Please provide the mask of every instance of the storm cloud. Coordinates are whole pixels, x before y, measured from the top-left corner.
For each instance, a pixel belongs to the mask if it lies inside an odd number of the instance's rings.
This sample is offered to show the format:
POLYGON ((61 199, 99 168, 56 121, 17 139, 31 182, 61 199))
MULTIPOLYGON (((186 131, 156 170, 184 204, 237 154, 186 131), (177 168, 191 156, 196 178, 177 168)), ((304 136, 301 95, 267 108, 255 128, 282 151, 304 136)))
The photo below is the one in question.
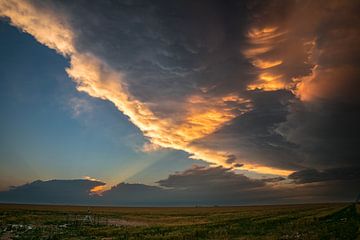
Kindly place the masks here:
POLYGON ((322 182, 329 181, 353 180, 355 180, 360 181, 360 168, 349 167, 347 168, 332 168, 319 171, 315 169, 307 169, 296 172, 291 174, 288 178, 299 184, 304 183, 322 182))
POLYGON ((223 190, 227 187, 231 188, 235 186, 240 189, 247 189, 251 188, 262 187, 265 185, 263 181, 259 180, 252 180, 245 176, 241 174, 237 174, 233 172, 229 171, 230 169, 220 167, 208 168, 200 166, 194 166, 194 167, 183 172, 175 174, 169 175, 168 179, 161 180, 158 182, 160 186, 172 188, 185 189, 200 189, 204 187, 204 185, 217 189, 217 188, 223 190))
POLYGON ((337 201, 353 201, 357 195, 360 178, 357 170, 343 169, 333 169, 322 173, 315 170, 305 170, 293 174, 289 177, 294 183, 283 184, 286 179, 279 177, 274 178, 252 179, 242 174, 235 173, 229 169, 220 167, 208 167, 194 166, 189 169, 171 174, 166 178, 158 181, 156 186, 130 183, 120 183, 100 193, 94 191, 98 186, 102 187, 105 183, 93 180, 61 180, 37 181, 28 184, 12 187, 6 191, 0 192, 0 202, 11 203, 76 204, 127 206, 183 206, 206 205, 245 205, 268 204, 299 203, 307 203, 337 201))
MULTIPOLYGON (((203 180, 221 188, 239 184, 239 189, 267 188, 270 180, 253 179, 231 172, 237 170, 287 177, 299 183, 309 183, 305 175, 312 174, 314 179, 331 179, 327 169, 359 167, 359 151, 356 146, 359 130, 359 50, 360 5, 358 1, 179 1, 83 1, 10 1, 0 0, 0 15, 6 18, 11 24, 32 35, 41 43, 55 50, 69 60, 68 75, 76 82, 78 90, 97 98, 110 101, 136 125, 148 139, 142 150, 146 152, 169 148, 188 152, 190 158, 204 160, 219 167, 208 170, 195 168, 159 181, 161 189, 144 187, 144 191, 168 193, 168 188, 181 189, 196 189, 203 180), (211 178, 213 171, 218 178, 211 178)), ((111 190, 124 192, 128 185, 119 185, 111 190)), ((351 180, 351 176, 337 180, 351 180)))
POLYGON ((91 198, 92 191, 91 190, 96 187, 105 185, 105 183, 98 181, 94 181, 82 179, 76 180, 54 180, 44 181, 38 180, 33 182, 18 186, 14 186, 10 187, 7 191, 0 192, 0 202, 30 203, 37 204, 41 203, 64 204, 83 204, 88 203, 91 198))

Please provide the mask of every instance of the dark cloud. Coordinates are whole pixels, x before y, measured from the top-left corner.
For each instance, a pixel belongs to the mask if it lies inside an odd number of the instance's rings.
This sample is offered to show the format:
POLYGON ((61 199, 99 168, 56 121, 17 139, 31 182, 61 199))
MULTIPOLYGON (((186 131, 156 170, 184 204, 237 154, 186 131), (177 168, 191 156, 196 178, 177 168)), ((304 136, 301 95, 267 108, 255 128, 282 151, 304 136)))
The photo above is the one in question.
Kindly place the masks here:
POLYGON ((265 186, 264 182, 260 180, 253 180, 241 174, 237 174, 231 171, 229 171, 230 169, 219 167, 215 167, 211 168, 200 166, 194 166, 193 168, 183 171, 183 172, 171 175, 166 179, 158 181, 160 186, 178 189, 192 189, 196 190, 209 188, 218 189, 218 191, 223 191, 227 192, 228 188, 233 190, 250 189, 265 186))
POLYGON ((348 167, 346 168, 334 168, 326 169, 321 171, 314 169, 307 169, 295 172, 287 177, 290 179, 299 184, 308 183, 318 182, 331 181, 354 180, 356 180, 360 181, 360 167, 348 167))
POLYGON ((254 108, 249 112, 233 120, 232 122, 213 134, 193 143, 196 145, 204 146, 211 149, 225 150, 234 154, 230 157, 231 163, 250 163, 254 164, 259 163, 278 168, 289 169, 301 169, 302 167, 296 144, 288 141, 280 134, 276 131, 277 125, 285 121, 289 112, 288 106, 292 96, 289 92, 285 91, 264 92, 256 91, 251 93, 251 97, 254 102, 254 108))
POLYGON ((204 204, 208 205, 215 204, 245 204, 251 201, 266 201, 261 195, 264 192, 270 191, 263 180, 253 180, 241 174, 237 174, 225 168, 219 167, 210 167, 194 166, 187 170, 170 175, 165 179, 158 181, 159 186, 149 186, 141 184, 120 184, 103 193, 100 199, 102 203, 112 204, 133 205, 189 205, 204 204))
POLYGON ((150 186, 142 184, 137 184, 121 183, 115 186, 108 190, 102 193, 102 196, 98 197, 97 202, 101 204, 120 205, 152 205, 171 204, 166 190, 156 186, 150 186))
POLYGON ((306 168, 317 168, 322 169, 331 168, 348 167, 352 166, 356 168, 360 165, 359 159, 360 153, 358 149, 358 140, 360 116, 357 110, 360 106, 356 104, 321 101, 317 101, 310 103, 294 102, 290 107, 290 111, 286 121, 280 124, 276 131, 282 135, 287 141, 296 145, 300 157, 301 165, 306 168))
POLYGON ((83 203, 81 204, 89 203, 91 196, 91 192, 90 190, 97 186, 102 186, 106 184, 100 181, 80 180, 56 180, 42 181, 38 180, 31 183, 19 186, 13 186, 7 191, 0 192, 0 202, 32 203, 44 203, 67 204, 76 204, 83 203))
POLYGON ((269 178, 254 180, 225 168, 217 167, 210 168, 195 166, 187 170, 170 175, 165 179, 158 181, 159 186, 152 186, 141 184, 120 183, 99 195, 92 194, 90 190, 94 187, 105 185, 101 182, 86 180, 61 180, 39 181, 12 188, 8 191, 0 192, 0 202, 29 203, 82 204, 128 206, 165 206, 188 205, 226 205, 290 203, 341 201, 350 201, 354 199, 359 191, 358 187, 360 182, 359 169, 330 169, 325 171, 305 170, 292 174, 289 178, 296 183, 288 185, 283 183, 285 179, 281 177, 269 178))
MULTIPOLYGON (((183 101, 186 97, 200 93, 202 88, 207 91, 210 96, 223 95, 234 91, 240 91, 239 87, 246 85, 247 74, 244 70, 248 64, 239 52, 240 44, 245 40, 243 34, 245 30, 246 10, 246 2, 229 1, 225 3, 218 1, 183 1, 179 2, 157 1, 124 1, 120 2, 106 1, 97 2, 75 1, 66 3, 60 1, 53 4, 61 9, 70 20, 72 26, 76 31, 76 47, 81 51, 91 52, 102 59, 113 68, 126 73, 129 89, 136 97, 145 102, 152 103, 152 108, 161 115, 170 114, 174 109, 159 104, 162 100, 171 101, 183 101)), ((177 111, 181 111, 181 104, 177 103, 177 111)), ((172 112, 175 114, 180 116, 179 112, 172 112)))
POLYGON ((282 177, 274 177, 272 178, 266 178, 261 180, 264 182, 273 183, 280 182, 286 180, 286 178, 282 177))
POLYGON ((227 160, 225 161, 230 164, 231 164, 235 162, 236 158, 236 156, 234 155, 229 155, 227 160))

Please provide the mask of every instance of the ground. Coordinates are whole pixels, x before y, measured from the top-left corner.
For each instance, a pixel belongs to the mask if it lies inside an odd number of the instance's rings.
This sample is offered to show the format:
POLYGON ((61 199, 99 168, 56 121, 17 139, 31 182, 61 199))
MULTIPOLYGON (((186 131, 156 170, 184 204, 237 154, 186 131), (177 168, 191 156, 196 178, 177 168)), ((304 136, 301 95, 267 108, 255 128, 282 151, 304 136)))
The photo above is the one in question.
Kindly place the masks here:
POLYGON ((347 240, 360 239, 360 207, 350 203, 333 203, 331 204, 318 204, 296 205, 265 206, 227 207, 160 208, 138 208, 104 207, 56 206, 34 205, 0 205, 0 239, 133 239, 261 239, 342 239, 347 240))

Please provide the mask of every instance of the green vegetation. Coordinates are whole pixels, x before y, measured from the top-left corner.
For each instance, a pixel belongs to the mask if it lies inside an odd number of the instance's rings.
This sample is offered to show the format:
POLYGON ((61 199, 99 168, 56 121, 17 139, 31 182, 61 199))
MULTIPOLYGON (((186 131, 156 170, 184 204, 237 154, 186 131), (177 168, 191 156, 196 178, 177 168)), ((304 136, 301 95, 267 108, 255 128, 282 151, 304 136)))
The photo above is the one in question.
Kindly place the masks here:
POLYGON ((273 239, 359 239, 360 216, 359 207, 352 204, 311 204, 307 205, 258 206, 244 207, 207 207, 185 208, 130 208, 55 206, 19 205, 0 205, 0 239, 146 239, 273 239))

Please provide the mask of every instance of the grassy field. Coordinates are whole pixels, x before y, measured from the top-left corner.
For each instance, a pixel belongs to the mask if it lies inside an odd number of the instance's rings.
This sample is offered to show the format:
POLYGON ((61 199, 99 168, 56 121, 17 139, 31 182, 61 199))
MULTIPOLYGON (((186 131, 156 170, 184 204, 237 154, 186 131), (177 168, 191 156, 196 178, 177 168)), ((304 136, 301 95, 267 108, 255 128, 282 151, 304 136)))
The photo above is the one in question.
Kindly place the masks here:
POLYGON ((308 205, 258 206, 244 207, 207 207, 185 208, 142 208, 98 207, 58 206, 24 205, 0 205, 0 239, 218 239, 347 239, 359 239, 360 215, 360 207, 350 204, 310 204, 308 205))

